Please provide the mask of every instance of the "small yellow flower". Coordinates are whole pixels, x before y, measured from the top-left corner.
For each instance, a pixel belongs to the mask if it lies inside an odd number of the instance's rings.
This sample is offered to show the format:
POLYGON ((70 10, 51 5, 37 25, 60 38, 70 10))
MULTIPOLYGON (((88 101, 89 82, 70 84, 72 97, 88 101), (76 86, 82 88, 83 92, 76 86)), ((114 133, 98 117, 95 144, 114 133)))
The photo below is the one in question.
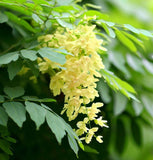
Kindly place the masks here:
POLYGON ((103 139, 102 141, 103 136, 97 136, 96 139, 99 143, 103 143, 103 139))

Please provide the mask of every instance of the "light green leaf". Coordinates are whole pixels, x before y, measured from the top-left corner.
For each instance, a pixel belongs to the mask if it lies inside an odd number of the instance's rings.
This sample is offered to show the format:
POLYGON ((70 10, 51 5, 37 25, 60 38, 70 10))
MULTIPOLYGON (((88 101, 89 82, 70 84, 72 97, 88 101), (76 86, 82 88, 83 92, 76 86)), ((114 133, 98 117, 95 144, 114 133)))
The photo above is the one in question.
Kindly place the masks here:
POLYGON ((124 27, 135 33, 139 34, 139 29, 138 29, 134 27, 129 24, 124 24, 124 27))
POLYGON ((115 36, 115 32, 104 23, 101 23, 102 26, 106 32, 110 37, 115 38, 116 34, 115 36))
POLYGON ((144 106, 150 115, 153 117, 153 103, 152 102, 153 98, 153 94, 147 93, 143 93, 142 95, 141 93, 141 98, 144 105, 144 106))
POLYGON ((64 124, 61 119, 54 114, 49 111, 47 111, 46 116, 46 120, 50 128, 55 135, 57 140, 60 145, 61 143, 62 138, 66 135, 65 128, 64 124))
POLYGON ((135 96, 132 94, 130 93, 134 93, 135 94, 136 92, 133 87, 126 82, 122 80, 116 76, 111 72, 103 69, 104 70, 100 70, 102 71, 100 72, 102 76, 104 79, 112 89, 116 91, 117 90, 119 91, 126 96, 126 97, 131 98, 135 100, 136 100, 135 96))
POLYGON ((131 77, 131 76, 128 70, 125 65, 126 63, 125 58, 122 53, 113 51, 114 52, 109 52, 108 54, 110 62, 116 67, 117 67, 117 69, 121 70, 126 76, 127 78, 131 77))
POLYGON ((26 102, 25 101, 26 109, 28 112, 32 120, 35 122, 37 128, 38 130, 40 126, 45 122, 46 110, 41 106, 35 103, 31 102, 26 101, 28 102, 26 102))
POLYGON ((3 106, 5 109, 10 118, 20 127, 22 127, 23 122, 26 120, 26 112, 25 108, 23 104, 19 102, 6 102, 2 104, 4 105, 3 106))
POLYGON ((16 62, 12 62, 8 64, 8 70, 7 70, 9 75, 9 79, 12 80, 13 80, 13 79, 16 75, 21 69, 22 68, 22 64, 21 61, 14 61, 16 62))
POLYGON ((0 13, 0 23, 4 23, 8 21, 8 17, 4 14, 1 12, 0 13))
POLYGON ((25 92, 23 88, 21 87, 6 87, 5 86, 4 91, 11 99, 17 98, 15 97, 19 97, 25 94, 23 93, 25 92))
POLYGON ((33 50, 23 49, 25 50, 21 50, 21 55, 25 58, 30 59, 28 60, 35 61, 37 58, 37 54, 36 56, 37 52, 33 50))
POLYGON ((152 63, 145 59, 143 59, 143 64, 144 66, 148 71, 149 72, 152 74, 153 74, 153 63, 152 63))
POLYGON ((144 51, 145 49, 145 48, 141 40, 138 39, 134 36, 133 35, 123 31, 121 32, 130 39, 136 44, 140 46, 144 51))
POLYGON ((70 146, 77 156, 78 150, 79 150, 78 145, 75 139, 74 140, 74 136, 70 134, 68 134, 68 141, 70 146))
POLYGON ((104 103, 109 103, 111 101, 111 97, 109 93, 109 89, 107 85, 105 84, 107 83, 104 83, 103 79, 100 79, 98 83, 97 84, 97 88, 99 92, 100 96, 104 103))
POLYGON ((113 109, 115 117, 116 116, 120 115, 125 109, 127 104, 127 98, 121 94, 119 93, 115 93, 114 98, 114 108, 113 109))
POLYGON ((18 53, 20 52, 16 51, 18 52, 13 52, 5 54, 6 55, 1 55, 0 58, 0 65, 3 64, 7 64, 11 62, 11 61, 15 61, 19 58, 19 54, 18 53))
POLYGON ((93 16, 93 18, 96 14, 96 19, 97 19, 100 20, 98 19, 102 20, 100 19, 105 20, 109 20, 109 16, 106 14, 104 14, 98 11, 93 10, 89 10, 83 14, 83 16, 84 18, 84 15, 89 16, 93 16))
POLYGON ((72 0, 61 0, 63 1, 59 0, 56 0, 57 4, 61 6, 68 5, 74 1, 72 0))
POLYGON ((36 14, 33 13, 32 16, 33 20, 39 24, 40 24, 40 25, 44 23, 42 19, 36 14))
POLYGON ((138 116, 142 113, 143 107, 143 106, 140 102, 132 101, 132 105, 135 112, 135 115, 138 116))
POLYGON ((129 54, 126 55, 128 65, 134 70, 141 73, 144 73, 143 65, 141 59, 140 59, 137 57, 133 55, 129 54))
POLYGON ((130 51, 135 53, 136 55, 137 53, 136 54, 137 50, 137 49, 132 41, 128 38, 120 31, 116 29, 115 28, 115 32, 117 36, 117 37, 123 45, 127 47, 130 51))
POLYGON ((61 63, 59 64, 63 64, 67 61, 66 60, 64 55, 57 52, 55 52, 57 51, 51 48, 45 47, 43 48, 42 48, 38 50, 39 54, 43 57, 45 57, 49 59, 54 62, 61 63))
POLYGON ((73 26, 73 24, 67 22, 61 19, 57 18, 56 17, 57 22, 63 27, 71 29, 75 28, 73 26))
POLYGON ((135 33, 140 34, 142 34, 148 37, 153 37, 153 34, 147 30, 142 29, 138 29, 128 24, 124 24, 124 27, 135 33))
POLYGON ((0 125, 7 126, 8 116, 4 109, 1 107, 0 108, 0 125))

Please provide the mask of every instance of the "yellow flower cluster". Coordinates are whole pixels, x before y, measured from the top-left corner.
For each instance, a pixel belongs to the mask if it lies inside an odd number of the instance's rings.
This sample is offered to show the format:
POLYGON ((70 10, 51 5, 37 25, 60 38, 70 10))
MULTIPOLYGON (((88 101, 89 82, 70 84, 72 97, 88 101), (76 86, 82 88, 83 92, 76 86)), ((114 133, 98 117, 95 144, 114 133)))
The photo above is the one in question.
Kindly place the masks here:
MULTIPOLYGON (((51 77, 50 88, 53 92, 54 96, 59 95, 62 91, 65 96, 65 104, 62 113, 62 115, 65 111, 70 121, 75 119, 79 113, 85 114, 86 115, 83 121, 78 122, 77 124, 78 130, 77 128, 76 132, 78 136, 87 135, 83 138, 88 144, 95 135, 97 141, 102 142, 102 136, 99 136, 96 137, 95 134, 98 130, 98 127, 91 128, 90 123, 92 121, 97 125, 101 126, 101 127, 105 126, 106 121, 102 120, 102 117, 97 119, 98 115, 96 115, 100 112, 99 108, 103 106, 103 103, 94 103, 89 107, 85 107, 97 97, 99 96, 96 87, 96 83, 99 79, 96 77, 101 77, 99 70, 104 68, 102 61, 98 53, 97 54, 98 49, 105 50, 101 45, 102 44, 102 40, 97 39, 93 30, 94 30, 95 26, 81 25, 72 30, 68 29, 64 32, 60 30, 56 31, 53 35, 40 36, 39 41, 43 41, 42 47, 46 47, 57 48, 61 47, 65 49, 73 55, 66 55, 66 63, 61 66, 67 69, 62 69, 53 76, 51 77)), ((39 62, 40 69, 43 73, 48 72, 50 68, 56 68, 56 64, 47 59, 43 62, 39 62)))

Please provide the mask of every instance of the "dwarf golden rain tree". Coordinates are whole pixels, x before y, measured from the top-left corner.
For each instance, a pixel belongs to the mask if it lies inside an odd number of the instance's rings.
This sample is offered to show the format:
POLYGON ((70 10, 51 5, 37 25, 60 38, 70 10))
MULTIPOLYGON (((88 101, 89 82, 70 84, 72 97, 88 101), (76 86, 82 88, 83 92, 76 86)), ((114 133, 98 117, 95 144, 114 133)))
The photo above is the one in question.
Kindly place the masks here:
MULTIPOLYGON (((67 140, 70 147, 78 157, 79 147, 82 151, 80 157, 88 158, 85 152, 97 153, 101 150, 96 151, 97 146, 102 145, 106 147, 103 151, 103 157, 96 159, 105 159, 111 156, 115 157, 115 153, 111 149, 114 142, 117 149, 117 153, 122 153, 125 148, 127 131, 125 126, 130 120, 132 125, 131 130, 133 138, 137 145, 141 145, 141 131, 139 123, 141 120, 149 125, 150 119, 145 117, 148 113, 152 116, 151 102, 152 92, 145 80, 143 85, 146 89, 143 93, 138 75, 143 79, 143 74, 147 75, 149 83, 151 83, 152 71, 152 63, 145 54, 147 53, 146 41, 152 38, 153 34, 147 30, 135 28, 129 24, 121 24, 114 22, 112 17, 110 17, 101 10, 96 10, 100 7, 90 4, 82 4, 72 0, 65 1, 55 0, 48 1, 44 0, 32 0, 28 1, 24 0, 13 1, 9 0, 0 0, 0 7, 0 66, 0 150, 1 148, 0 158, 4 160, 15 157, 15 159, 46 159, 51 159, 51 157, 55 159, 63 159, 63 154, 67 157, 64 153, 58 156, 58 150, 54 141, 55 137, 59 144, 67 145, 67 140), (40 154, 38 153, 32 156, 35 145, 39 145, 40 154), (134 117, 140 115, 144 106, 148 112, 146 112, 135 121, 134 117), (28 150, 23 157, 24 152, 17 147, 19 143, 21 148, 28 150), (131 103, 135 112, 127 107, 131 103), (113 139, 110 131, 116 132, 113 139), (50 150, 53 150, 54 156, 49 154, 50 150), (45 145, 53 142, 54 148, 49 145, 45 145), (43 137, 41 142, 37 134, 43 137), (38 131, 34 131, 34 123, 38 131), (26 138, 26 134, 31 135, 26 138), (52 138, 48 142, 48 137, 52 138), (89 143, 95 148, 91 148, 89 143), (15 149, 15 154, 12 156, 15 149), (18 127, 22 128, 20 131, 18 127), (97 144, 104 142, 104 144, 97 144), (47 129, 50 128, 51 132, 47 129), (63 138, 64 144, 62 143, 63 138)), ((90 158, 95 158, 95 155, 90 158)))

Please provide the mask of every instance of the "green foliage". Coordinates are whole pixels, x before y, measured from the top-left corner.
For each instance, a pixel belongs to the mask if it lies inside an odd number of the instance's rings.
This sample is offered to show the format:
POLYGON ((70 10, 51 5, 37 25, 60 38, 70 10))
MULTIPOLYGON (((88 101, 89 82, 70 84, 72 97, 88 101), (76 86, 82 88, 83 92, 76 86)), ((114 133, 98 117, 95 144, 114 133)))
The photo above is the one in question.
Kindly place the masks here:
MULTIPOLYGON (((146 125, 152 128, 153 112, 153 107, 152 103, 153 95, 153 75, 152 40, 153 36, 151 19, 144 21, 142 17, 138 19, 130 8, 130 0, 126 1, 124 5, 122 1, 99 1, 101 0, 90 1, 94 4, 76 3, 72 0, 54 0, 50 1, 42 0, 33 0, 29 1, 23 0, 14 1, 10 0, 1 0, 0 3, 0 62, 0 152, 0 159, 4 160, 8 160, 10 155, 12 155, 15 147, 11 147, 16 141, 9 136, 14 132, 11 127, 16 124, 24 130, 25 124, 29 122, 29 116, 34 123, 37 130, 46 125, 54 134, 52 139, 56 138, 57 142, 63 146, 62 140, 66 136, 70 147, 74 152, 78 156, 79 146, 84 152, 79 155, 82 159, 110 159, 115 160, 115 157, 120 160, 125 159, 133 159, 131 158, 121 158, 127 150, 126 146, 130 138, 133 139, 134 145, 140 148, 144 145, 142 141, 145 136, 143 130, 147 130, 146 125), (94 143, 89 146, 83 145, 73 130, 73 122, 70 126, 62 117, 58 115, 60 106, 64 106, 62 93, 59 97, 54 97, 50 92, 48 88, 49 85, 48 74, 42 75, 39 71, 39 67, 37 61, 38 58, 46 58, 63 65, 66 61, 65 55, 73 55, 63 48, 51 48, 45 47, 41 48, 37 41, 40 36, 54 33, 60 25, 65 30, 72 29, 79 24, 86 24, 91 25, 95 25, 97 37, 103 40, 103 45, 108 51, 99 51, 106 69, 100 71, 101 77, 97 83, 97 88, 100 98, 95 99, 95 103, 99 99, 104 103, 104 112, 110 126, 109 131, 102 131, 104 134, 104 143, 101 147, 94 143), (88 158, 89 152, 95 154, 88 158), (126 10, 126 6, 129 12, 125 14, 126 10), (125 15, 130 13, 130 18, 125 15), (107 10, 107 15, 103 12, 107 10), (102 8, 98 7, 102 4, 102 8), (99 157, 95 155, 99 153, 99 157)), ((147 17, 148 14, 138 8, 134 8, 136 13, 140 13, 139 10, 147 17)), ((17 134, 17 139, 23 135, 17 134)), ((152 15, 152 9, 148 9, 152 15)), ((62 157, 64 160, 65 153, 62 157)), ((46 149, 50 150, 50 146, 46 149)), ((71 157, 69 159, 76 159, 71 157)), ((64 151, 68 150, 67 147, 64 151)))

